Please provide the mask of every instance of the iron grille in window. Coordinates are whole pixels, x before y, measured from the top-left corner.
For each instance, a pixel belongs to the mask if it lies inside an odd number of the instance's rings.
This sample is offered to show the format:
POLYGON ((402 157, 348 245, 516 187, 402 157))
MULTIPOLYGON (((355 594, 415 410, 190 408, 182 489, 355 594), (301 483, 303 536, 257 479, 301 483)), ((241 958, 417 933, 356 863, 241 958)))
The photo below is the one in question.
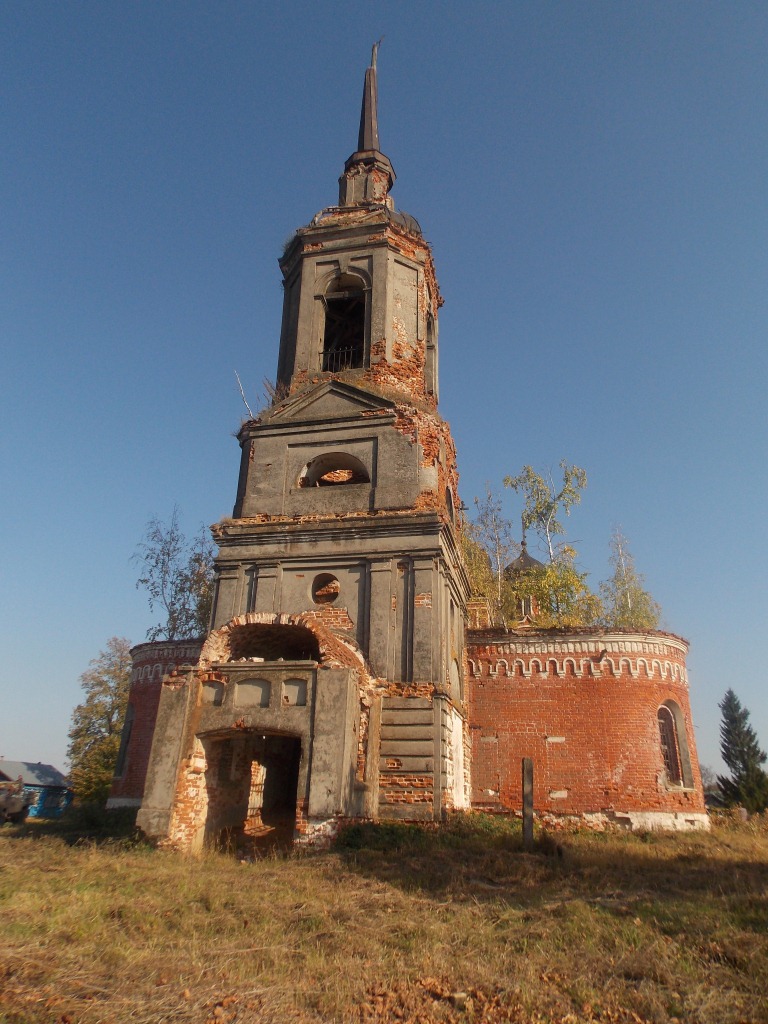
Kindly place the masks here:
POLYGON ((658 712, 658 720, 660 736, 660 741, 664 764, 668 780, 677 784, 682 781, 682 776, 678 746, 676 727, 673 714, 669 708, 662 706, 658 712))
POLYGON ((364 361, 365 313, 365 293, 357 288, 328 292, 325 297, 325 326, 323 352, 323 371, 338 372, 345 369, 361 367, 364 361))

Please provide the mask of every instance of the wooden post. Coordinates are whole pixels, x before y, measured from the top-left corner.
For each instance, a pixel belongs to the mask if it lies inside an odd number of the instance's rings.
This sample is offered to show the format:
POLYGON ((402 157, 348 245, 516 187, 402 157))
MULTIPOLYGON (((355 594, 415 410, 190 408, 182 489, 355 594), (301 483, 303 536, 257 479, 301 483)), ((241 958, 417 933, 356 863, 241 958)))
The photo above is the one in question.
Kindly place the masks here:
POLYGON ((522 758, 522 765, 523 820, 523 843, 525 851, 530 851, 533 847, 533 760, 529 758, 522 758))

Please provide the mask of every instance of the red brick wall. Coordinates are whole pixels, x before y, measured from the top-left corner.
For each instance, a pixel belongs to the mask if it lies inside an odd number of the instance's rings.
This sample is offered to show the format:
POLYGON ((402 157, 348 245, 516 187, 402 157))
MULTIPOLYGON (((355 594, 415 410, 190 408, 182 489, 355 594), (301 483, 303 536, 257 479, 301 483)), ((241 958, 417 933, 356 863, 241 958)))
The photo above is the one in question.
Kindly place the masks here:
POLYGON ((692 726, 685 663, 687 644, 671 634, 509 634, 492 637, 480 631, 470 634, 468 649, 468 691, 472 744, 472 805, 497 810, 522 809, 521 759, 528 756, 534 760, 534 806, 537 811, 576 815, 611 811, 704 813, 703 795, 692 726), (681 709, 691 766, 690 786, 671 785, 666 781, 657 720, 658 706, 671 699, 681 709))
POLYGON ((113 780, 110 796, 110 801, 121 800, 140 801, 143 796, 149 759, 160 697, 162 678, 174 668, 184 664, 196 664, 203 643, 196 641, 176 642, 166 641, 138 645, 131 650, 133 665, 128 705, 133 708, 133 722, 122 775, 113 780))

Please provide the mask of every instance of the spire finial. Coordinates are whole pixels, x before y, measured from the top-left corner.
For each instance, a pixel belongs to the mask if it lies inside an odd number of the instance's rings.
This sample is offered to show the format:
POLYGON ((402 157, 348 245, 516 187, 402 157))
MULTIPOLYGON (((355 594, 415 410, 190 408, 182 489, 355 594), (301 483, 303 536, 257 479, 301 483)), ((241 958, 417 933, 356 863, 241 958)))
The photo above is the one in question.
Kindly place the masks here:
POLYGON ((371 64, 365 73, 364 88, 357 151, 379 151, 379 146, 377 115, 377 75, 376 70, 378 49, 381 39, 372 46, 371 64))
POLYGON ((377 59, 382 37, 372 47, 370 67, 366 68, 357 149, 345 163, 344 173, 339 180, 339 205, 346 206, 367 202, 386 203, 388 194, 395 180, 395 175, 390 161, 380 150, 377 115, 377 59))

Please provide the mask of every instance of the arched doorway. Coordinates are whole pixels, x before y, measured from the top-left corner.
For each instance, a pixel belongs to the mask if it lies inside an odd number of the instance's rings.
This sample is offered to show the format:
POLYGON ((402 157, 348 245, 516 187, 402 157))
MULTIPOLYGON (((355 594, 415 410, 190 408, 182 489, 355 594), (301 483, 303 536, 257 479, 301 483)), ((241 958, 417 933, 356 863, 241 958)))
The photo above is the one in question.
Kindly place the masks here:
POLYGON ((302 750, 300 738, 296 736, 253 730, 230 730, 226 733, 202 738, 207 763, 206 776, 207 808, 205 831, 206 842, 245 858, 278 848, 290 846, 295 833, 298 787, 302 750))

